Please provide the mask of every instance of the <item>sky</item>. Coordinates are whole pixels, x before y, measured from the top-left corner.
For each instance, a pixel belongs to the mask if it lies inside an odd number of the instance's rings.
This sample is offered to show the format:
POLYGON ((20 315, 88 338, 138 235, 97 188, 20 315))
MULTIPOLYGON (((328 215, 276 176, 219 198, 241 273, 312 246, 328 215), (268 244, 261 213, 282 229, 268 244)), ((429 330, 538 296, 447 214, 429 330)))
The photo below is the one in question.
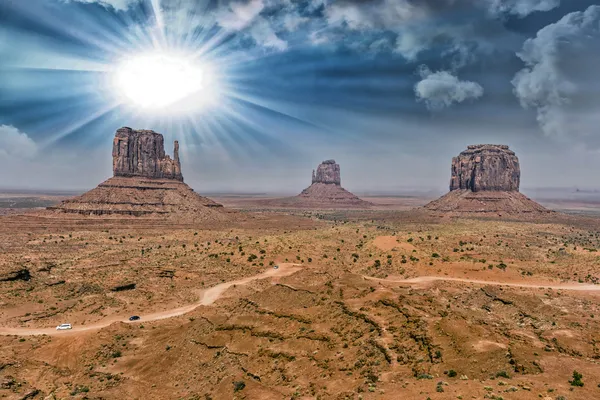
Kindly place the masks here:
POLYGON ((123 126, 163 133, 168 153, 172 154, 172 140, 180 140, 184 179, 199 192, 247 192, 296 193, 310 184, 312 170, 323 160, 334 159, 341 165, 342 186, 358 193, 394 193, 412 189, 445 191, 449 184, 451 159, 470 144, 487 143, 508 144, 520 158, 523 188, 600 188, 600 26, 600 0, 25 0, 0 0, 0 188, 78 190, 91 188, 112 175, 111 146, 116 129, 123 126))

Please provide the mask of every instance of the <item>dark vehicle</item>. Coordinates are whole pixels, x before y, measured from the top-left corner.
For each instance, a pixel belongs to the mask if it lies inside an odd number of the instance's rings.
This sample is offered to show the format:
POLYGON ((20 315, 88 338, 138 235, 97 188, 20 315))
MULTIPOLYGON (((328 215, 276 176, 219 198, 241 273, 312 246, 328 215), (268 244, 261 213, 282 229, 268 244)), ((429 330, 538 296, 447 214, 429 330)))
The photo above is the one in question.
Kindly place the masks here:
POLYGON ((130 318, 129 316, 129 321, 135 321, 140 320, 140 317, 138 316, 131 316, 130 318))

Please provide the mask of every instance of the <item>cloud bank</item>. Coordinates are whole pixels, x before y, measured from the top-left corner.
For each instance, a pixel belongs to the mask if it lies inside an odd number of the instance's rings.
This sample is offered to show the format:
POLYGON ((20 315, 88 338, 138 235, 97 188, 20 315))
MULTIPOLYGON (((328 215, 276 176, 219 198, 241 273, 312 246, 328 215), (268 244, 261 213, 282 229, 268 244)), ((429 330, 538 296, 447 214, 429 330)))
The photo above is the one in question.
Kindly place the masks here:
POLYGON ((9 125, 0 125, 0 156, 5 157, 14 157, 27 159, 33 157, 37 151, 37 144, 26 134, 21 132, 16 128, 9 125))
POLYGON ((560 0, 486 0, 489 6, 489 11, 494 15, 509 14, 516 15, 520 17, 525 17, 534 12, 544 12, 552 10, 560 5, 560 0))
POLYGON ((536 110, 539 124, 545 134, 557 138, 567 138, 586 141, 600 146, 600 138, 591 136, 591 132, 597 131, 600 121, 600 96, 597 72, 600 68, 600 6, 590 6, 586 11, 569 13, 558 21, 541 29, 534 38, 527 40, 518 56, 527 66, 516 74, 512 82, 515 94, 523 107, 536 110))
POLYGON ((108 8, 113 8, 118 11, 125 11, 134 4, 139 2, 141 0, 62 0, 65 1, 73 1, 77 2, 90 4, 91 3, 96 3, 108 8))

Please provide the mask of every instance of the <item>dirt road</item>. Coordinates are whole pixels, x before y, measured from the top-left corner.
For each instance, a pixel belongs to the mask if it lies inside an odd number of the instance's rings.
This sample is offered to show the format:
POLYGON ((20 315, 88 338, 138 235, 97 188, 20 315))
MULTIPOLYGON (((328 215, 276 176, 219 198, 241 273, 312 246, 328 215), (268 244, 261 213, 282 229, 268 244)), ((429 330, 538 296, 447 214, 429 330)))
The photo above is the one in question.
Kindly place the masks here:
POLYGON ((293 274, 302 268, 299 264, 287 263, 281 263, 278 269, 270 268, 261 274, 241 279, 220 284, 200 292, 200 300, 195 303, 169 310, 142 315, 139 321, 130 322, 126 316, 115 316, 92 324, 81 326, 75 326, 72 330, 57 331, 55 327, 45 328, 14 328, 0 327, 0 335, 16 335, 21 336, 44 335, 66 335, 97 330, 108 326, 115 322, 134 323, 141 323, 165 319, 180 316, 192 311, 198 307, 210 305, 220 298, 227 289, 235 285, 243 285, 255 280, 287 276, 293 274))
MULTIPOLYGON (((165 311, 141 315, 141 319, 135 323, 149 322, 183 315, 203 305, 210 305, 219 299, 228 288, 235 285, 243 285, 255 280, 287 276, 299 271, 302 267, 298 264, 288 263, 281 263, 278 269, 270 269, 258 275, 220 284, 200 292, 200 300, 193 304, 165 311)), ((411 285, 429 283, 437 281, 451 281, 472 284, 544 289, 584 291, 600 291, 600 285, 570 283, 570 284, 541 283, 537 284, 489 281, 437 276, 425 276, 407 279, 384 279, 364 276, 364 279, 389 283, 397 283, 411 285)), ((57 331, 54 327, 46 328, 12 328, 0 327, 0 335, 16 335, 20 336, 43 335, 66 335, 97 330, 108 326, 116 322, 132 323, 124 315, 105 319, 99 322, 83 326, 77 326, 67 331, 57 331)))
POLYGON ((506 282, 479 280, 438 276, 425 276, 413 278, 397 280, 391 279, 384 279, 364 276, 364 278, 368 280, 379 281, 389 283, 416 284, 433 282, 438 281, 451 281, 472 284, 499 286, 542 289, 564 290, 579 291, 600 291, 600 285, 569 283, 565 284, 547 283, 539 283, 535 284, 512 282, 506 282))

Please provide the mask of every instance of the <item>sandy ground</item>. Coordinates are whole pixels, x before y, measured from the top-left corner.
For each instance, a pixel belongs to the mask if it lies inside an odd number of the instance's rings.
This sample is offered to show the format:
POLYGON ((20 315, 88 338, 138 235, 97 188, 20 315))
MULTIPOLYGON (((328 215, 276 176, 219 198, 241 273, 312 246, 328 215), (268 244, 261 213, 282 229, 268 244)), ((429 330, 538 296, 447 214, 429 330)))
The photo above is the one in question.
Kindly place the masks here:
MULTIPOLYGON (((40 328, 36 329, 24 328, 14 328, 0 327, 0 335, 15 335, 19 336, 40 335, 66 335, 102 329, 116 322, 131 323, 137 323, 154 321, 181 316, 190 312, 203 305, 207 306, 212 304, 224 295, 226 290, 235 285, 244 285, 255 280, 288 276, 302 269, 299 264, 281 263, 278 269, 270 268, 265 272, 258 275, 220 284, 208 289, 200 289, 200 301, 196 303, 185 306, 150 314, 141 315, 140 320, 132 322, 126 316, 116 316, 85 326, 74 327, 70 330, 58 331, 53 328, 40 328)), ((412 285, 442 281, 449 281, 470 284, 542 289, 565 290, 591 292, 600 291, 600 285, 541 283, 521 283, 478 280, 437 276, 424 276, 407 279, 376 278, 368 276, 363 276, 364 279, 387 283, 395 283, 412 285)))
POLYGON ((101 329, 117 322, 136 324, 166 319, 180 316, 188 313, 201 306, 209 306, 222 297, 225 291, 231 287, 237 285, 244 285, 255 280, 287 276, 297 272, 300 268, 299 264, 287 263, 281 263, 278 269, 270 268, 264 272, 258 275, 228 282, 223 283, 207 289, 199 289, 200 296, 200 300, 196 303, 159 312, 139 315, 140 320, 130 322, 127 316, 116 316, 91 324, 84 326, 76 326, 69 330, 57 330, 54 328, 38 328, 34 329, 26 328, 14 328, 0 327, 0 335, 16 335, 20 336, 41 335, 69 335, 88 332, 101 329))
POLYGON ((399 211, 329 211, 291 210, 284 213, 268 210, 250 225, 211 226, 159 224, 77 219, 67 221, 8 217, 0 225, 0 326, 0 398, 202 399, 426 399, 437 400, 462 398, 528 400, 565 398, 571 400, 600 398, 600 346, 600 220, 569 218, 535 221, 435 218, 399 211), (570 385, 574 369, 583 375, 584 388, 570 385), (74 330, 57 332, 53 327, 65 321, 74 324, 74 330), (128 323, 129 315, 141 315, 140 323, 128 323), (121 291, 114 289, 129 283, 136 287, 121 291))

